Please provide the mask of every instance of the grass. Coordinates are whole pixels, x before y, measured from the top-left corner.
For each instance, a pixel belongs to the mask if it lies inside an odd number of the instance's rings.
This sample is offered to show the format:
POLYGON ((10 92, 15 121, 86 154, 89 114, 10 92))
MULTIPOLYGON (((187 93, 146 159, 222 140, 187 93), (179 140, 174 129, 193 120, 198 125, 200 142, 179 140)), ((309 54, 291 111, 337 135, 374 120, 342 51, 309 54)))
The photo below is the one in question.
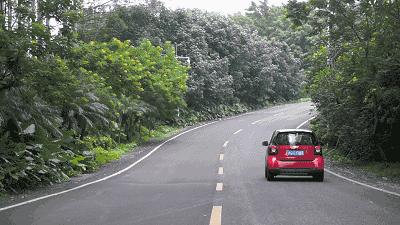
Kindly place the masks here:
POLYGON ((400 178, 400 163, 398 162, 391 163, 377 162, 368 162, 367 164, 363 165, 357 165, 360 167, 365 170, 375 174, 379 176, 383 177, 400 178))
POLYGON ((307 98, 309 97, 305 98, 301 98, 297 100, 298 103, 307 102, 311 101, 311 98, 307 98))
POLYGON ((159 141, 163 140, 167 138, 180 132, 183 129, 180 127, 162 126, 161 126, 156 129, 157 130, 151 131, 151 139, 159 141))
MULTIPOLYGON (((97 147, 93 149, 96 156, 95 161, 96 165, 99 166, 103 165, 110 162, 120 159, 123 155, 134 150, 138 145, 134 142, 133 143, 125 144, 120 144, 115 148, 108 150, 105 149, 101 147, 97 147)), ((148 141, 153 140, 160 141, 165 139, 177 133, 182 129, 178 127, 165 126, 161 126, 156 129, 157 130, 150 131, 149 136, 145 138, 148 141)), ((146 143, 146 140, 145 142, 142 143, 146 143)))
POLYGON ((95 162, 96 161, 97 166, 103 165, 112 161, 120 159, 122 156, 128 152, 132 151, 137 145, 136 143, 131 143, 129 144, 121 144, 119 145, 115 148, 111 150, 106 150, 100 147, 94 148, 93 150, 96 156, 95 162))
POLYGON ((349 165, 363 170, 371 173, 377 176, 383 177, 394 178, 400 178, 400 162, 371 162, 352 160, 344 156, 338 152, 333 149, 327 149, 329 150, 325 150, 324 155, 326 157, 330 160, 336 163, 338 163, 344 165, 349 165))
POLYGON ((355 162, 348 158, 344 156, 338 152, 334 149, 325 149, 324 152, 324 156, 331 160, 331 161, 342 164, 354 164, 355 162))
POLYGON ((0 192, 0 201, 7 198, 7 197, 10 195, 4 192, 0 192))

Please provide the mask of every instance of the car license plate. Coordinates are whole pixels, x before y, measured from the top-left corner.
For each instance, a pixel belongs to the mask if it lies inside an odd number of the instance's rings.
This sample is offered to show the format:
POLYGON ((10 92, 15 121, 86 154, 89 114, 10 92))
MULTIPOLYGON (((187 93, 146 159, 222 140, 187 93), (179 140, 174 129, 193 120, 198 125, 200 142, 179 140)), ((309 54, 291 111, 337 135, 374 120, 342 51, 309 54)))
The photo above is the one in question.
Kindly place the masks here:
POLYGON ((287 153, 288 156, 303 156, 304 155, 304 151, 292 150, 288 150, 287 153))

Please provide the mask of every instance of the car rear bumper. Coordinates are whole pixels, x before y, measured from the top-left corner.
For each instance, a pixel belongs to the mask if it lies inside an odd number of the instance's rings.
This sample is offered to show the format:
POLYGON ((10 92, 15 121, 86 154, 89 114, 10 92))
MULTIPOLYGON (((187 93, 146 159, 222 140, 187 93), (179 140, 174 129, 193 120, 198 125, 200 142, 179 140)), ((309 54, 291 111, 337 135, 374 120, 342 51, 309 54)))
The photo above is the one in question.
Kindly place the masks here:
POLYGON ((280 168, 278 169, 270 169, 270 173, 274 174, 275 175, 313 175, 320 174, 324 172, 324 170, 317 169, 313 168, 280 168))
POLYGON ((300 175, 309 175, 316 174, 320 173, 324 171, 324 160, 322 156, 317 156, 314 160, 302 161, 287 161, 277 160, 277 158, 273 156, 267 156, 266 160, 267 168, 271 173, 277 174, 300 175))

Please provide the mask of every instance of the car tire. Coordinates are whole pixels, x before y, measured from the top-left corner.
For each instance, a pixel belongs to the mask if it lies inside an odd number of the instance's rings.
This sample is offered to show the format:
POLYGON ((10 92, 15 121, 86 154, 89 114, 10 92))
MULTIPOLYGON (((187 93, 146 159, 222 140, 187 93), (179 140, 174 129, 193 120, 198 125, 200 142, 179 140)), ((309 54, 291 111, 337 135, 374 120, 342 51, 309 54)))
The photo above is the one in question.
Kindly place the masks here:
POLYGON ((323 182, 324 180, 324 172, 320 172, 322 173, 319 173, 313 176, 314 180, 318 181, 319 182, 323 182))
POLYGON ((265 176, 268 181, 273 181, 274 180, 274 176, 266 167, 265 170, 265 176))

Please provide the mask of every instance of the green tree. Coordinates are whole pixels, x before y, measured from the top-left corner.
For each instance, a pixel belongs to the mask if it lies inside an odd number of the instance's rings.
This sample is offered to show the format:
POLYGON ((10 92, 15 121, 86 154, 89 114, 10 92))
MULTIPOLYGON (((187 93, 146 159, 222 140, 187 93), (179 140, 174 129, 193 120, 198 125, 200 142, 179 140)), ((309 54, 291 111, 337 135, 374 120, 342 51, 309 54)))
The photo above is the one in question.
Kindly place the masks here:
POLYGON ((292 1, 288 10, 296 23, 309 23, 313 28, 313 32, 316 36, 313 52, 309 57, 310 67, 308 71, 308 76, 311 82, 310 90, 312 98, 320 112, 316 127, 325 140, 349 157, 366 160, 389 160, 396 161, 400 160, 400 154, 396 151, 395 137, 400 133, 399 98, 398 54, 399 50, 399 23, 398 10, 400 6, 398 1, 353 1, 319 0, 301 4, 292 1), (305 12, 300 12, 303 8, 311 9, 305 12))

